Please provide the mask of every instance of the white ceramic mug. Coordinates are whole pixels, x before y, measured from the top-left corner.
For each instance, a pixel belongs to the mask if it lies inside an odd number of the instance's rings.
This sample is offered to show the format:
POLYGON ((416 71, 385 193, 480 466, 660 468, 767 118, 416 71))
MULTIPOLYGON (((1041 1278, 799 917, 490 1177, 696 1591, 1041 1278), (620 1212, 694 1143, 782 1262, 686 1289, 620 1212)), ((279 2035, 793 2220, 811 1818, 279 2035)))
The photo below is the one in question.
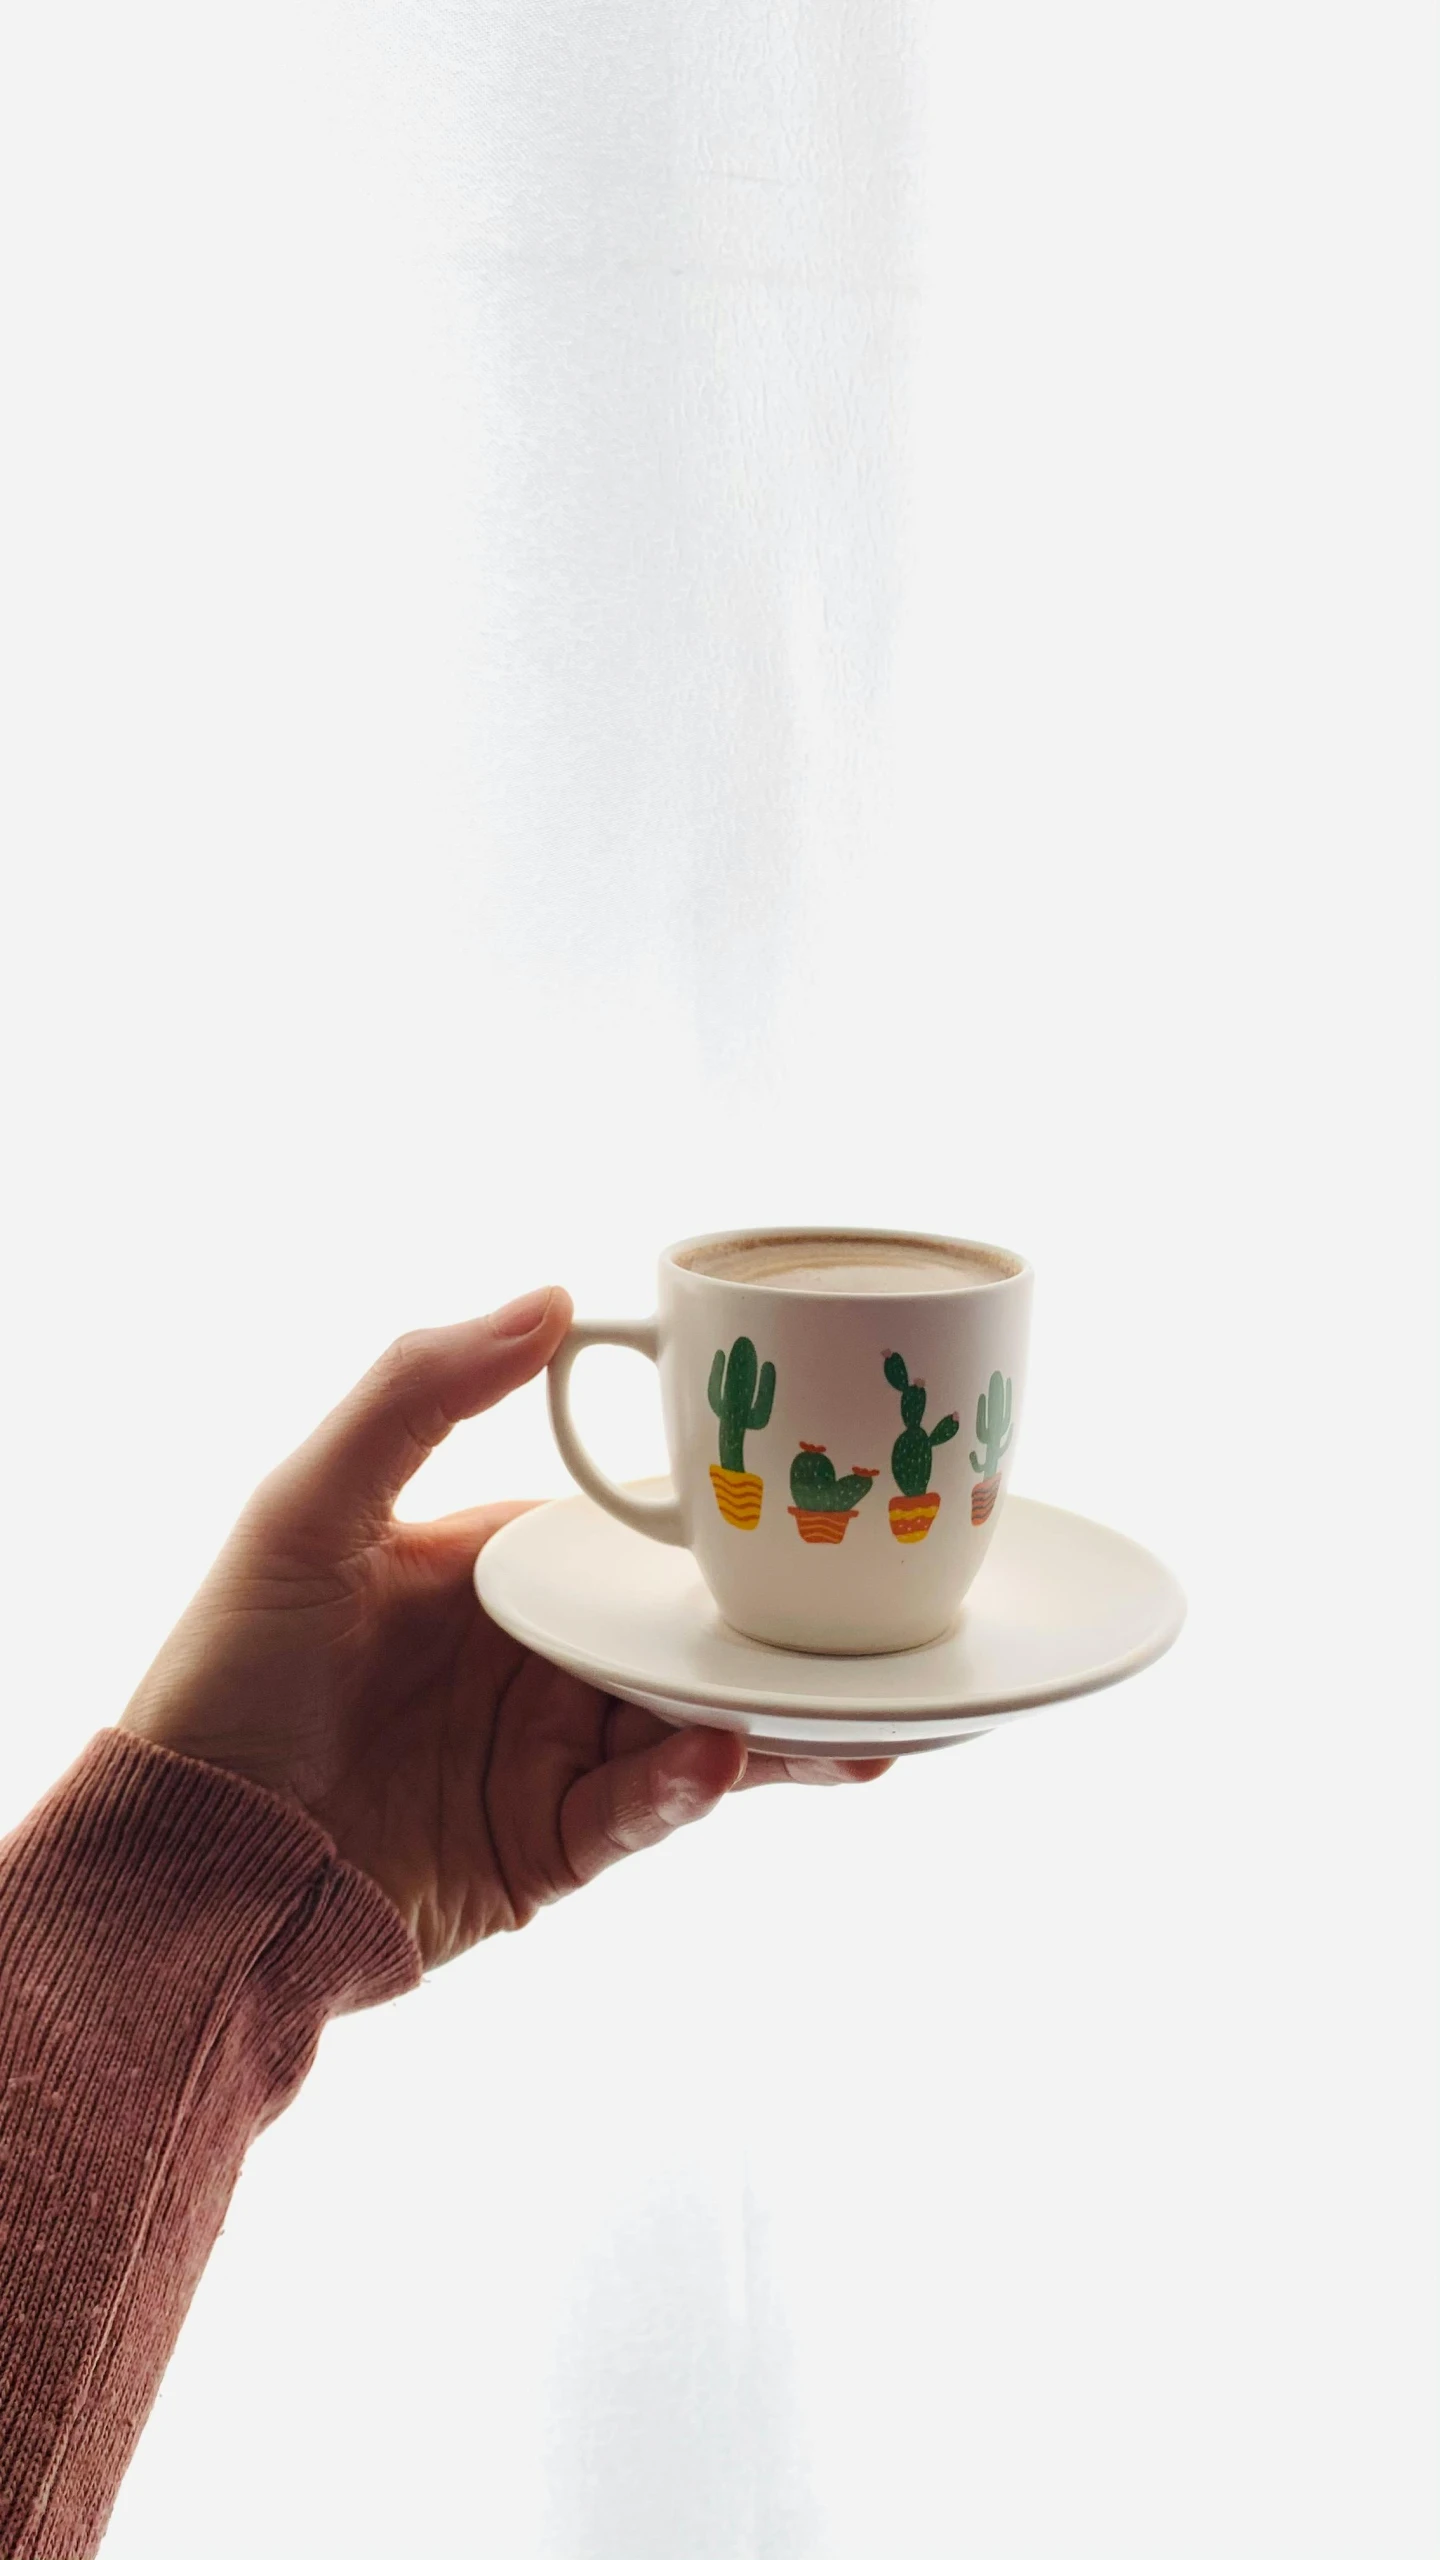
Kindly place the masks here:
POLYGON ((722 1615, 737 1630, 765 1642, 808 1651, 854 1654, 906 1649, 947 1633, 984 1558, 1000 1509, 1020 1415, 1033 1277, 1020 1255, 951 1239, 873 1230, 753 1230, 685 1240, 660 1256, 657 1316, 640 1321, 576 1321, 550 1365, 548 1402, 557 1444, 574 1479, 601 1507, 648 1536, 690 1548, 722 1615), (658 1364, 674 1496, 662 1500, 622 1490, 598 1469, 576 1434, 568 1403, 569 1372, 582 1349, 603 1344, 640 1350, 658 1364), (809 1245, 929 1248, 970 1256, 985 1276, 956 1284, 858 1294, 770 1285, 692 1267, 718 1249, 809 1245))

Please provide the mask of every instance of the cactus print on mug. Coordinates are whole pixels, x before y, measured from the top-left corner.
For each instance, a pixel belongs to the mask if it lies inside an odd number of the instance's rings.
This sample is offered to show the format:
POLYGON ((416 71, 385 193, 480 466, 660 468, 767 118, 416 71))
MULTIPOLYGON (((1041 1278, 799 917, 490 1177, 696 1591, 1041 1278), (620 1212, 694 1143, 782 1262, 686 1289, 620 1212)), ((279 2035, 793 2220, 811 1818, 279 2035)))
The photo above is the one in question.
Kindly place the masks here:
POLYGON ((764 1488, 763 1478, 744 1469, 746 1432, 763 1430, 770 1420, 775 1390, 775 1369, 769 1360, 759 1367, 754 1343, 743 1335, 733 1342, 728 1359, 723 1349, 716 1349, 708 1381, 708 1400, 719 1421, 720 1463, 709 1470, 720 1515, 732 1528, 753 1532, 760 1519, 764 1488))
POLYGON ((991 1374, 988 1393, 982 1392, 976 1406, 976 1437, 984 1454, 970 1452, 970 1464, 981 1480, 972 1487, 971 1516, 974 1525, 983 1525, 991 1516, 1000 1488, 1000 1462, 1010 1442, 1014 1382, 997 1371, 991 1374))
POLYGON ((823 1444, 802 1443, 790 1469, 791 1511, 801 1539, 813 1545, 839 1545, 860 1502, 870 1491, 879 1469, 856 1466, 849 1475, 839 1478, 823 1444))
POLYGON ((913 1544, 925 1539, 941 1507, 941 1495, 930 1491, 933 1449, 959 1434, 958 1412, 945 1415, 929 1433, 922 1426, 927 1397, 923 1380, 910 1381, 905 1360, 897 1351, 884 1354, 884 1370, 887 1382, 900 1393, 902 1430, 891 1452, 891 1467, 899 1492, 889 1503, 891 1533, 900 1543, 913 1544))

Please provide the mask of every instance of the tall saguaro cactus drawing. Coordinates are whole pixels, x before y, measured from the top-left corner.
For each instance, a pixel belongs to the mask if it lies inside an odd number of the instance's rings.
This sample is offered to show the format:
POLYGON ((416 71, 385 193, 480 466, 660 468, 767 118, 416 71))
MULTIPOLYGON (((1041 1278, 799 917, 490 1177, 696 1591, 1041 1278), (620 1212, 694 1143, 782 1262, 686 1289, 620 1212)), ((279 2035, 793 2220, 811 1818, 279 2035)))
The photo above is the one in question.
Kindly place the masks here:
POLYGON ((709 1468, 718 1508, 729 1525, 742 1530, 753 1530, 759 1522, 764 1488, 762 1477, 745 1471, 744 1446, 747 1432, 763 1430, 770 1420, 775 1390, 775 1371, 772 1362, 759 1363, 754 1343, 744 1335, 733 1342, 728 1358, 723 1349, 716 1349, 708 1381, 708 1400, 719 1421, 720 1465, 709 1468))
POLYGON ((970 1452, 970 1465, 981 1480, 972 1487, 971 1515, 973 1524, 982 1525, 989 1519, 998 1496, 1001 1473, 1000 1462, 1009 1446, 1012 1425, 1013 1381, 997 1371, 991 1374, 988 1393, 982 1392, 977 1400, 975 1435, 984 1454, 970 1452))
POLYGON ((923 1379, 911 1381, 904 1358, 896 1351, 884 1354, 884 1372, 888 1383, 900 1393, 902 1429, 891 1451, 891 1466, 899 1491, 889 1504, 891 1532, 900 1543, 918 1543, 927 1535, 941 1504, 940 1494, 930 1492, 933 1449, 958 1435, 958 1413, 948 1413, 928 1432, 922 1423, 928 1397, 923 1379))

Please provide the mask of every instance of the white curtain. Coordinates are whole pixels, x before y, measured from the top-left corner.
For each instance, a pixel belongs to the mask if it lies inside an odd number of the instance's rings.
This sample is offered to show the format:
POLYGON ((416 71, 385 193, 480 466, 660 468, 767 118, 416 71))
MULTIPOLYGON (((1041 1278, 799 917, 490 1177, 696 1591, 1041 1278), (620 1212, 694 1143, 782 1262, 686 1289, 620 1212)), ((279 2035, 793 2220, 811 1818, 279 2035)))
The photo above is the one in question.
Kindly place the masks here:
MULTIPOLYGON (((695 1228, 789 1217, 933 1226, 1020 1246, 1040 1275, 1021 1486, 1154 1543, 1192 1593, 1182 1647, 1147 1678, 845 1796, 770 1789, 327 2041, 300 2102, 257 2146, 114 2520, 116 2560, 476 2553, 516 2560, 1419 2560, 1432 2549, 1433 2086, 1417 2044, 1433 1991, 1432 1740, 1421 1700, 1429 1251, 1412 1199, 1430 1092, 1425 914, 1432 511, 1430 12, 1399 4, 936 8, 920 0, 254 0, 245 8, 15 6, 0 36, 6 704, 7 1710, 0 1751, 6 1821, 120 1705, 254 1480, 393 1334, 561 1278, 588 1312, 647 1311, 656 1249, 695 1228)), ((434 1460, 416 1506, 566 1489, 531 1390, 434 1460)), ((617 1473, 660 1461, 652 1381, 621 1355, 593 1356, 581 1416, 617 1473)))

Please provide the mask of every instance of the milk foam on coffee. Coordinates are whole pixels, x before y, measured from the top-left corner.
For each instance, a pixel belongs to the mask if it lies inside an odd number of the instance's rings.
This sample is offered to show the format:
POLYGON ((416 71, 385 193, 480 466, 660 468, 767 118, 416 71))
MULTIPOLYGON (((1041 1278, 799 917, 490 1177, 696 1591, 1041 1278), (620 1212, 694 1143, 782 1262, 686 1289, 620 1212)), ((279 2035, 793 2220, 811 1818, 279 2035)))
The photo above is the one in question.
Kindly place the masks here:
POLYGON ((1011 1256, 977 1247, 860 1236, 794 1235, 736 1240, 690 1251, 682 1260, 697 1273, 751 1285, 795 1292, 842 1295, 947 1293, 981 1287, 1010 1276, 1019 1266, 1011 1256))

